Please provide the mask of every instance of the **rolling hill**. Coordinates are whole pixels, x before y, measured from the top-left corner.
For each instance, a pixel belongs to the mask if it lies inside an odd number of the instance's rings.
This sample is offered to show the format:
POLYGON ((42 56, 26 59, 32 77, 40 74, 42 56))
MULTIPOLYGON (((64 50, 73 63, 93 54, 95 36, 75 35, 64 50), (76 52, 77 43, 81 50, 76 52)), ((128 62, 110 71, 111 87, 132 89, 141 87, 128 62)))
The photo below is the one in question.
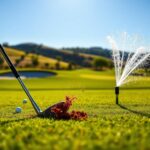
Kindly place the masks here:
POLYGON ((47 57, 53 59, 61 60, 65 62, 71 63, 78 66, 83 67, 90 67, 92 66, 92 62, 94 58, 101 58, 106 60, 107 61, 111 62, 111 60, 110 51, 108 50, 100 49, 104 52, 103 53, 102 55, 96 53, 92 53, 93 51, 94 50, 89 50, 92 52, 86 52, 86 50, 82 50, 78 48, 78 51, 77 51, 73 49, 58 49, 46 46, 41 44, 42 45, 40 45, 33 43, 24 43, 22 44, 15 45, 13 46, 9 46, 9 47, 17 49, 26 53, 29 53, 41 55, 45 57, 47 57))
MULTIPOLYGON (((57 59, 45 57, 45 56, 35 54, 31 53, 26 53, 25 51, 17 50, 19 49, 5 47, 5 49, 10 58, 13 63, 14 64, 18 67, 23 68, 28 67, 32 67, 32 61, 33 57, 36 58, 38 57, 39 64, 38 67, 43 68, 41 67, 45 67, 45 65, 50 67, 51 69, 54 68, 57 62, 57 59)), ((61 68, 65 68, 63 69, 67 68, 68 64, 67 62, 61 61, 60 60, 60 64, 61 68)), ((5 61, 4 62, 4 66, 7 67, 7 65, 5 61)))

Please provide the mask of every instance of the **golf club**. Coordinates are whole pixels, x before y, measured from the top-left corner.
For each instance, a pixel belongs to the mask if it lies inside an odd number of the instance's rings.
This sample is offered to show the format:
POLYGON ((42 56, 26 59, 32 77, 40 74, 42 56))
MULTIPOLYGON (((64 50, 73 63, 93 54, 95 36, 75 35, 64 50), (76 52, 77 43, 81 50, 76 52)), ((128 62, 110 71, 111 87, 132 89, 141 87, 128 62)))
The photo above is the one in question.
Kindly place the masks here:
POLYGON ((12 72, 20 84, 24 91, 28 97, 36 113, 39 117, 50 118, 55 118, 55 114, 51 111, 51 108, 56 107, 54 106, 60 105, 65 102, 62 102, 55 104, 54 105, 49 107, 44 111, 43 112, 34 100, 31 95, 29 91, 20 77, 20 76, 16 69, 12 63, 10 59, 6 53, 4 49, 0 43, 0 51, 2 54, 2 55, 6 61, 10 68, 12 72))

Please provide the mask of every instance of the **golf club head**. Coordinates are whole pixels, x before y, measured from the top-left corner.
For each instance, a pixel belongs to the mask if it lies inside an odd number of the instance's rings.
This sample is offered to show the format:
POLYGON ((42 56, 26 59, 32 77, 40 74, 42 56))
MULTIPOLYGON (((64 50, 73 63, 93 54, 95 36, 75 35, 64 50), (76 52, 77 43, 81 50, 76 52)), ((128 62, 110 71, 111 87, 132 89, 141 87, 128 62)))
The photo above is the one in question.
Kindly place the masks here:
POLYGON ((39 114, 39 117, 46 118, 54 118, 55 120, 56 116, 54 112, 52 112, 52 108, 56 107, 60 107, 66 102, 60 102, 58 103, 57 103, 49 107, 44 111, 39 114))

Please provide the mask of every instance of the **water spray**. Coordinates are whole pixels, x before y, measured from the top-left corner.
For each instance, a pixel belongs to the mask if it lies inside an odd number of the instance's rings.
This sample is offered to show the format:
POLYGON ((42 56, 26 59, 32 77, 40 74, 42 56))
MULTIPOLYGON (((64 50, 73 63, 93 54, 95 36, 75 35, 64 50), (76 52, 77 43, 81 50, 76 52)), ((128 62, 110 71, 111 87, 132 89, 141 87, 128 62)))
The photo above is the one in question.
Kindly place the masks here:
POLYGON ((115 90, 116 98, 116 104, 120 103, 119 102, 119 87, 133 80, 130 75, 137 69, 146 63, 146 60, 148 60, 150 56, 150 49, 147 47, 139 46, 139 43, 136 44, 137 40, 136 42, 136 37, 135 40, 130 41, 131 37, 129 36, 128 36, 126 32, 124 32, 121 38, 121 44, 120 42, 115 40, 112 36, 107 36, 108 42, 110 43, 112 50, 112 55, 114 63, 115 70, 116 84, 115 90), (131 77, 129 78, 128 78, 129 76, 131 77))
POLYGON ((115 87, 116 100, 116 104, 120 103, 119 102, 119 87, 115 87))

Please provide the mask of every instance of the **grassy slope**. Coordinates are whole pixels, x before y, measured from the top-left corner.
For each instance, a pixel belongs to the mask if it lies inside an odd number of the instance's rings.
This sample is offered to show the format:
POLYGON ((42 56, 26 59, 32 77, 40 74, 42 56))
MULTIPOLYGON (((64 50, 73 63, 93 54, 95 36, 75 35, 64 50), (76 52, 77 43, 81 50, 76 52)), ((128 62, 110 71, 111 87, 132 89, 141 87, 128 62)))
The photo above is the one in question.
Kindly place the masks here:
MULTIPOLYGON (((24 52, 15 50, 16 49, 9 48, 5 48, 5 49, 7 53, 11 59, 13 64, 14 64, 16 59, 19 59, 22 55, 26 54, 24 52)), ((7 65, 5 60, 4 63, 6 65, 7 65)))
MULTIPOLYGON (((17 50, 18 49, 9 48, 5 48, 7 52, 7 53, 10 57, 13 63, 15 63, 15 60, 18 59, 23 55, 25 55, 25 52, 17 50)), ((46 63, 47 63, 52 67, 54 67, 57 61, 56 59, 46 57, 42 56, 39 55, 39 62, 40 66, 42 66, 46 63)), ((24 66, 28 64, 32 64, 31 63, 32 56, 38 56, 35 54, 28 54, 23 61, 20 62, 19 66, 24 66)), ((68 63, 63 61, 61 61, 60 65, 65 68, 68 66, 68 63)), ((5 64, 6 66, 6 61, 5 64)))
POLYGON ((150 95, 148 89, 143 89, 145 87, 150 88, 149 84, 150 80, 146 78, 134 84, 134 88, 130 90, 123 89, 120 95, 121 103, 130 110, 119 108, 121 107, 114 105, 115 99, 113 88, 114 86, 113 71, 103 72, 95 72, 87 70, 79 70, 70 72, 64 71, 58 72, 58 76, 45 79, 24 80, 32 90, 31 93, 41 107, 43 109, 50 105, 63 99, 67 95, 75 95, 78 99, 73 106, 72 109, 85 110, 89 115, 89 119, 86 121, 56 121, 47 119, 29 118, 34 111, 30 103, 23 105, 21 100, 27 96, 23 93, 15 80, 7 81, 9 80, 1 80, 0 83, 0 126, 1 133, 0 140, 1 140, 0 149, 41 149, 41 148, 48 149, 72 149, 76 150, 87 149, 136 149, 150 149, 150 121, 148 117, 150 114, 149 108, 150 104, 150 95), (16 106, 21 106, 24 111, 20 114, 13 114, 16 106), (142 87, 142 90, 136 90, 135 87, 142 87), (70 90, 66 90, 70 87, 70 90), (131 111, 134 110, 134 113, 131 111))

